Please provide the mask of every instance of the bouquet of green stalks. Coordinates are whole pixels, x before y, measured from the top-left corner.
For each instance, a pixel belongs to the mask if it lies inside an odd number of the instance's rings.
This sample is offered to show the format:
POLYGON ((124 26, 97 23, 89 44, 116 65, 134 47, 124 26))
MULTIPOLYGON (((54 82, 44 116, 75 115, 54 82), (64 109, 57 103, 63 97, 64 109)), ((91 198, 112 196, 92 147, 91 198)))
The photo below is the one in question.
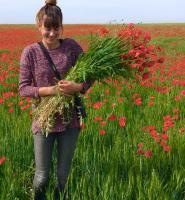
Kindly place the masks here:
MULTIPOLYGON (((101 82, 106 79, 109 78, 115 79, 120 76, 127 79, 133 77, 134 69, 130 67, 130 60, 122 57, 122 55, 127 54, 131 47, 130 48, 129 40, 124 39, 118 36, 113 36, 109 34, 105 34, 103 37, 98 35, 92 36, 89 47, 88 51, 84 54, 80 55, 75 65, 70 69, 65 78, 66 80, 70 80, 79 83, 89 80, 99 81, 101 82)), ((63 123, 70 123, 71 118, 70 107, 72 104, 74 107, 74 97, 67 97, 62 95, 58 93, 59 94, 52 97, 42 97, 40 103, 37 108, 33 112, 33 116, 40 126, 44 133, 48 134, 52 128, 54 124, 54 117, 56 113, 59 113, 63 119, 63 123)))

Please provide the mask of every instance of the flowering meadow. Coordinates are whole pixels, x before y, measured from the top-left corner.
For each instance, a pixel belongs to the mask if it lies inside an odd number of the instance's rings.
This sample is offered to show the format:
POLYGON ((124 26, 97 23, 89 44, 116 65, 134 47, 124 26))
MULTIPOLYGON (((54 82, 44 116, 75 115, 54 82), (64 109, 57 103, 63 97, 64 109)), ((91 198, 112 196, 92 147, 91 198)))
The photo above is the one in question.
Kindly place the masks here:
MULTIPOLYGON (((116 80, 107 80, 103 83, 96 82, 87 92, 84 97, 88 117, 83 122, 82 126, 66 189, 69 199, 76 200, 179 200, 185 199, 185 80, 185 24, 156 24, 144 25, 136 25, 137 31, 134 37, 139 37, 143 33, 149 44, 147 48, 143 46, 129 53, 135 58, 142 60, 143 55, 155 47, 158 49, 159 57, 152 55, 149 62, 142 62, 142 65, 148 65, 149 71, 142 78, 128 81, 123 78, 116 80)), ((41 39, 36 27, 32 25, 0 25, 0 200, 31 200, 33 195, 32 186, 32 181, 34 173, 34 163, 33 140, 31 130, 31 122, 32 114, 30 97, 21 98, 18 93, 19 61, 22 50, 25 46, 41 39)), ((78 41, 86 52, 91 35, 102 29, 104 25, 65 25, 63 37, 71 37, 78 41)), ((53 163, 51 167, 51 180, 48 186, 47 197, 52 200, 55 177, 56 152, 53 151, 53 163)), ((121 25, 105 25, 113 30, 119 29, 121 25)))

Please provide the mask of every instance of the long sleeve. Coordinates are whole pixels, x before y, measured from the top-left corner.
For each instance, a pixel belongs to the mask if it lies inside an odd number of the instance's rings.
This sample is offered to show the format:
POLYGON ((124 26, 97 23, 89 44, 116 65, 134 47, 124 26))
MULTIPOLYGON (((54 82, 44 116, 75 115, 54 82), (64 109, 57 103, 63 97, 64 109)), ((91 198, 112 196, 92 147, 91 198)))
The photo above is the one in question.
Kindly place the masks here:
POLYGON ((31 56, 28 48, 25 48, 21 56, 20 63, 20 67, 19 84, 19 92, 20 96, 30 97, 37 98, 39 97, 39 87, 35 87, 32 85, 33 81, 33 76, 31 68, 33 65, 33 63, 31 63, 31 56))

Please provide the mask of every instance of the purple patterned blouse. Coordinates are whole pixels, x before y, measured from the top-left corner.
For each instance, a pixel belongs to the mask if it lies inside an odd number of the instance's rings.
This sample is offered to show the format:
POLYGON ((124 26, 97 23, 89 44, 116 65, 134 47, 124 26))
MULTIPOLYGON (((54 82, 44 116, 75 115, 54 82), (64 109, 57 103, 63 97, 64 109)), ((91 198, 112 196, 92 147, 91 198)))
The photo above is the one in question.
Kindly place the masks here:
MULTIPOLYGON (((25 48, 22 53, 20 63, 19 91, 20 96, 36 98, 40 98, 38 93, 39 87, 45 87, 55 85, 56 81, 55 76, 45 56, 37 43, 33 43, 25 48)), ((84 51, 82 49, 79 45, 75 40, 68 38, 62 40, 62 42, 59 47, 54 49, 48 50, 49 54, 57 68, 63 78, 69 69, 74 66, 77 60, 79 55, 84 51)), ((66 129, 66 125, 62 124, 62 121, 59 115, 56 119, 55 124, 51 132, 61 132, 66 129)), ((80 124, 75 111, 73 117, 69 127, 80 127, 80 124)), ((33 120, 32 125, 32 132, 35 134, 42 131, 36 121, 33 120)), ((83 82, 83 90, 81 93, 85 93, 91 85, 91 81, 83 82)))

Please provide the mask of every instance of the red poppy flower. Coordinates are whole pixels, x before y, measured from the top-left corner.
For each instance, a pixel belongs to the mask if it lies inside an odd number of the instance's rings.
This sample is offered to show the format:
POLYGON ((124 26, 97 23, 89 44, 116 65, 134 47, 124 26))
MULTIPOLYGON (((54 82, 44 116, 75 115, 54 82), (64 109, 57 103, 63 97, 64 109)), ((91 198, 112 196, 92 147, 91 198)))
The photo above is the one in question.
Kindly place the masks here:
POLYGON ((15 109, 11 108, 7 111, 10 113, 14 112, 14 110, 15 109))
POLYGON ((167 145, 165 145, 164 147, 163 145, 163 149, 166 153, 167 152, 171 151, 171 147, 167 145))
POLYGON ((125 127, 126 123, 126 118, 124 117, 120 117, 119 120, 119 126, 121 127, 125 127))
POLYGON ((151 155, 153 155, 151 150, 148 150, 144 152, 145 157, 149 158, 153 156, 151 155))
POLYGON ((177 101, 181 100, 181 97, 179 96, 175 96, 175 101, 177 101))
POLYGON ((4 101, 1 97, 0 99, 0 103, 1 105, 4 101))
POLYGON ((120 97, 116 100, 120 103, 121 103, 125 100, 121 97, 120 97))
POLYGON ((93 105, 94 109, 100 109, 100 107, 104 104, 101 102, 98 102, 94 103, 94 107, 93 105))
POLYGON ((21 101, 17 104, 20 106, 22 106, 24 103, 24 101, 21 101))
POLYGON ((163 63, 165 59, 163 58, 165 57, 162 57, 158 59, 157 62, 159 63, 163 63))
POLYGON ((139 143, 137 144, 138 148, 142 148, 144 144, 145 143, 139 143))
POLYGON ((149 78, 150 73, 147 72, 142 75, 142 80, 145 80, 149 78))
POLYGON ((105 121, 100 121, 100 125, 103 126, 104 126, 108 123, 105 121))
POLYGON ((5 156, 4 156, 0 158, 0 165, 1 165, 5 162, 6 158, 5 156))
POLYGON ((99 134, 101 135, 105 135, 106 131, 104 130, 99 130, 99 134))
POLYGON ((142 102, 141 98, 137 98, 136 100, 135 98, 135 104, 139 106, 143 103, 142 102))
POLYGON ((163 140, 168 140, 168 138, 169 138, 167 134, 162 134, 161 137, 163 140))
POLYGON ((181 95, 185 96, 185 90, 181 90, 180 93, 181 95))
POLYGON ((94 118, 94 122, 98 121, 102 121, 102 117, 98 116, 97 116, 95 117, 94 118))
POLYGON ((104 36, 108 34, 109 32, 110 31, 106 28, 104 27, 99 30, 99 34, 100 36, 104 36))
POLYGON ((144 154, 144 151, 142 149, 138 149, 137 152, 137 154, 142 155, 144 154))
POLYGON ((116 120, 116 116, 113 114, 107 118, 109 119, 108 120, 112 121, 116 120))

